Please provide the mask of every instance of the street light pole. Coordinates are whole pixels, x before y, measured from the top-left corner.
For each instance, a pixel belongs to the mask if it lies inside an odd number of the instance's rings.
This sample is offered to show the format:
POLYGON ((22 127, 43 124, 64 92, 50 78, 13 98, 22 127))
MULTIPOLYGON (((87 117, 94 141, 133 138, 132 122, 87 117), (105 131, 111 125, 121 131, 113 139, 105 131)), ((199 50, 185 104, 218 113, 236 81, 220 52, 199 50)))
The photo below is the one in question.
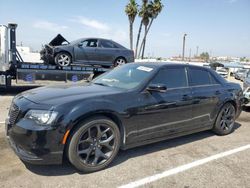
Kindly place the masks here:
POLYGON ((183 37, 183 46, 182 57, 182 61, 184 61, 185 53, 185 41, 187 34, 185 33, 183 37))
POLYGON ((198 57, 199 46, 197 46, 196 49, 196 57, 198 57))

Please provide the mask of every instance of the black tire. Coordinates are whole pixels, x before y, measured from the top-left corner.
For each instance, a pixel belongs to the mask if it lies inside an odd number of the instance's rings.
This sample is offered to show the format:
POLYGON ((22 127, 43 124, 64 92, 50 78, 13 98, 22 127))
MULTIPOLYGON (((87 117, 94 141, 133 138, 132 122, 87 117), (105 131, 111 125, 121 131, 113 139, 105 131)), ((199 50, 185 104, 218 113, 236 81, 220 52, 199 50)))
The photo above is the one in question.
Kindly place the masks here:
POLYGON ((74 130, 72 135, 68 144, 67 155, 70 162, 75 167, 79 170, 83 172, 92 172, 101 170, 108 166, 113 160, 117 154, 119 150, 120 146, 120 133, 119 129, 115 123, 111 120, 105 117, 99 116, 100 117, 95 117, 88 120, 82 123, 74 130))
POLYGON ((114 66, 115 67, 120 66, 127 63, 126 59, 122 57, 119 57, 115 59, 113 67, 114 66))
POLYGON ((69 66, 72 62, 72 58, 70 54, 66 52, 61 52, 57 54, 56 54, 55 58, 55 62, 58 66, 63 67, 69 66))
POLYGON ((234 105, 230 103, 225 103, 227 104, 224 104, 217 116, 213 129, 214 132, 219 135, 225 135, 229 134, 234 130, 234 126, 236 117, 236 111, 234 105))

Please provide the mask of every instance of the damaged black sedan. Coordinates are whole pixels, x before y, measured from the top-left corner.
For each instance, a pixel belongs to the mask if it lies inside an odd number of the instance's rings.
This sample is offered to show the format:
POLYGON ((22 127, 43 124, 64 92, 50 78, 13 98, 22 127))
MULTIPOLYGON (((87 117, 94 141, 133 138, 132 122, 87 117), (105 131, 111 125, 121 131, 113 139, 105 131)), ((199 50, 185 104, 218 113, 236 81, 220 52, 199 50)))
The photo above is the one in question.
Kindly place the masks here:
POLYGON ((100 38, 84 38, 69 42, 61 35, 59 33, 49 44, 45 45, 43 50, 40 52, 42 60, 46 63, 55 64, 61 67, 69 66, 72 64, 98 65, 105 67, 115 67, 124 64, 129 63, 134 61, 134 52, 111 40, 104 39, 100 38))

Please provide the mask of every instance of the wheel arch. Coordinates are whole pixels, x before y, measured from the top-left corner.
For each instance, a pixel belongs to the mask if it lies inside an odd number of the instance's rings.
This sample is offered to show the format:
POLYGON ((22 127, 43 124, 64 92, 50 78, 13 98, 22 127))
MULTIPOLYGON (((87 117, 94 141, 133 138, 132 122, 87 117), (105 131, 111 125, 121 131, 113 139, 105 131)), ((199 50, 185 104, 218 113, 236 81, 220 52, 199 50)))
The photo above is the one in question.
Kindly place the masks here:
POLYGON ((72 57, 73 59, 73 54, 72 56, 71 52, 65 50, 61 50, 54 53, 54 58, 55 58, 57 54, 62 53, 66 53, 71 56, 71 61, 73 61, 72 57))
POLYGON ((127 58, 123 57, 125 56, 119 55, 121 56, 116 57, 113 62, 114 64, 116 60, 120 58, 123 58, 126 62, 127 64, 127 58))
POLYGON ((235 109, 237 115, 237 109, 238 111, 237 106, 237 105, 235 101, 231 99, 228 99, 224 101, 220 108, 220 111, 222 107, 227 103, 229 103, 233 105, 235 109))
POLYGON ((97 112, 92 112, 82 115, 79 117, 77 119, 74 124, 67 129, 68 131, 69 129, 69 134, 67 135, 66 142, 64 145, 64 149, 63 152, 65 157, 66 152, 70 139, 70 138, 73 134, 74 130, 77 129, 80 124, 91 119, 95 117, 105 117, 111 120, 118 126, 121 136, 121 149, 125 144, 125 128, 122 123, 119 117, 114 113, 109 111, 105 112, 104 111, 101 111, 97 112))

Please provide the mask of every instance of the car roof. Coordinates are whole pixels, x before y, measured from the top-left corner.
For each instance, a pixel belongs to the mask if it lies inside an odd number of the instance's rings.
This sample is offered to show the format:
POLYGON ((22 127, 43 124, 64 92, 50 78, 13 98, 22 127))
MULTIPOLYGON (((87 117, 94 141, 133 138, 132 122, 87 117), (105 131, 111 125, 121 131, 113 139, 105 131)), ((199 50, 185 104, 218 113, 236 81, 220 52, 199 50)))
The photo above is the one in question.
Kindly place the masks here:
POLYGON ((139 62, 136 64, 143 66, 150 66, 159 70, 160 68, 169 67, 190 67, 197 68, 205 70, 209 72, 213 75, 222 83, 226 83, 228 82, 216 73, 215 72, 215 71, 210 68, 202 66, 195 65, 189 64, 178 63, 166 62, 139 62))
POLYGON ((112 40, 113 39, 109 39, 94 37, 87 37, 85 38, 81 38, 74 41, 88 40, 92 39, 95 40, 101 40, 110 41, 114 43, 120 48, 128 49, 122 45, 121 44, 117 42, 112 40))
POLYGON ((179 67, 189 67, 200 68, 208 70, 210 70, 209 68, 201 66, 188 64, 179 63, 165 62, 135 62, 138 64, 144 66, 148 66, 146 65, 157 67, 155 68, 166 67, 172 67, 170 66, 179 67))
POLYGON ((88 37, 84 38, 80 38, 76 40, 86 40, 90 39, 103 40, 114 41, 112 39, 108 39, 95 37, 88 37))

